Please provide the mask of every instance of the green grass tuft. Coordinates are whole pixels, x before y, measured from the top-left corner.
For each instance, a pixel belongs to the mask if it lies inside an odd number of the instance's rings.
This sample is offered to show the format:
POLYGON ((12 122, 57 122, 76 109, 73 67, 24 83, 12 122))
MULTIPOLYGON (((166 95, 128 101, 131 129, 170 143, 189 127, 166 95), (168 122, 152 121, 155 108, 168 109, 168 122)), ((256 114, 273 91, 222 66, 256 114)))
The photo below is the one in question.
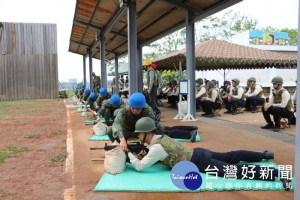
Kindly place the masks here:
POLYGON ((67 153, 62 153, 58 154, 56 157, 51 158, 51 161, 54 162, 64 162, 68 155, 67 153))
POLYGON ((13 157, 18 157, 22 155, 22 152, 28 151, 28 147, 24 147, 20 146, 22 147, 14 146, 7 146, 9 147, 4 147, 0 149, 0 163, 3 163, 4 162, 6 158, 13 157))
POLYGON ((52 133, 51 134, 55 135, 59 135, 63 133, 61 130, 54 130, 50 132, 52 133))
POLYGON ((39 138, 40 136, 40 134, 33 134, 29 135, 26 135, 24 138, 30 139, 35 138, 39 138))

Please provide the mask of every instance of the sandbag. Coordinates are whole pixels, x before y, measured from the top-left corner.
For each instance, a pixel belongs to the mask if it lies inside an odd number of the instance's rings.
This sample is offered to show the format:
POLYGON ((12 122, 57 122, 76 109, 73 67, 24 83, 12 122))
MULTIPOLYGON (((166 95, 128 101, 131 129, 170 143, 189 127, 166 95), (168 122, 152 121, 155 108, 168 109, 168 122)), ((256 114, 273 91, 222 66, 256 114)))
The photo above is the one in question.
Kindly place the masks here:
MULTIPOLYGON (((124 172, 126 168, 126 154, 119 146, 111 150, 105 152, 104 168, 106 172, 112 174, 116 174, 124 172)), ((118 142, 115 141, 112 145, 118 145, 118 142)))
POLYGON ((182 101, 181 103, 181 107, 182 113, 187 113, 188 109, 188 105, 187 101, 182 101))
POLYGON ((101 136, 107 134, 107 127, 104 125, 103 125, 101 121, 100 122, 93 126, 93 130, 94 134, 99 135, 97 136, 101 136))

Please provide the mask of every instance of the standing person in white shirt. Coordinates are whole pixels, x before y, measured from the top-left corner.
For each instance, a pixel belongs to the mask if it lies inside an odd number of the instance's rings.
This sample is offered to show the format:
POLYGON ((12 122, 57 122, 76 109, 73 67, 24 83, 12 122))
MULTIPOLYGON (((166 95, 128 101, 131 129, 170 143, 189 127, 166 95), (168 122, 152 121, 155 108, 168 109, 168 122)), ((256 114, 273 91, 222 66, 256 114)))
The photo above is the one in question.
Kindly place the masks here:
POLYGON ((296 123, 296 119, 292 111, 292 102, 290 94, 286 89, 282 87, 283 81, 282 77, 278 76, 277 76, 272 79, 272 81, 273 87, 272 92, 270 95, 269 100, 268 102, 264 104, 263 115, 267 123, 266 125, 261 127, 263 129, 273 129, 274 132, 279 132, 280 130, 280 121, 281 117, 288 118, 289 124, 294 124, 296 123), (273 121, 271 120, 270 115, 273 115, 273 121), (275 127, 274 125, 275 122, 275 127))
POLYGON ((200 114, 203 116, 206 117, 214 117, 213 110, 214 109, 221 109, 222 100, 220 96, 218 91, 215 89, 215 85, 214 82, 210 81, 208 81, 206 85, 206 91, 207 97, 202 97, 201 100, 201 105, 202 109, 204 112, 204 114, 200 114))
POLYGON ((251 77, 248 79, 249 87, 249 88, 245 95, 246 99, 246 102, 245 107, 247 111, 252 111, 252 113, 256 113, 258 112, 257 107, 257 105, 263 105, 265 100, 263 97, 263 90, 261 86, 257 84, 256 83, 256 79, 255 77, 251 77))
POLYGON ((227 100, 226 98, 224 102, 228 110, 223 114, 229 114, 236 115, 237 113, 237 108, 238 106, 243 107, 245 106, 244 90, 243 88, 239 86, 240 80, 236 78, 235 78, 233 79, 232 80, 232 85, 233 87, 230 94, 227 95, 227 100))

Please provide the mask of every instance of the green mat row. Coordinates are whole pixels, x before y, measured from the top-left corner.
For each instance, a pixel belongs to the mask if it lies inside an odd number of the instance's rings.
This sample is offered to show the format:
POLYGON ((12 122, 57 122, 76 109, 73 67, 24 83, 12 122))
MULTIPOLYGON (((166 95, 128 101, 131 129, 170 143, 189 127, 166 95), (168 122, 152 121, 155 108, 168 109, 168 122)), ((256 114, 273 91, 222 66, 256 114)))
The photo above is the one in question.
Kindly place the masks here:
MULTIPOLYGON (((208 175, 209 179, 206 178, 206 174, 200 173, 203 180, 201 187, 197 190, 194 191, 190 190, 183 190, 176 187, 173 183, 171 179, 171 171, 165 166, 161 164, 156 164, 141 172, 136 171, 131 164, 127 163, 126 170, 122 174, 113 175, 106 173, 104 174, 96 186, 95 185, 94 191, 98 191, 102 192, 107 191, 119 191, 142 192, 192 192, 209 191, 252 190, 284 190, 281 180, 271 181, 254 180, 236 179, 235 180, 229 179, 225 179, 219 176, 218 179, 213 179, 212 180, 213 176, 208 175)), ((270 161, 263 161, 265 162, 253 163, 250 164, 256 164, 268 166, 269 165, 277 166, 276 164, 270 161)), ((295 190, 294 189, 294 178, 293 180, 291 191, 295 190)))

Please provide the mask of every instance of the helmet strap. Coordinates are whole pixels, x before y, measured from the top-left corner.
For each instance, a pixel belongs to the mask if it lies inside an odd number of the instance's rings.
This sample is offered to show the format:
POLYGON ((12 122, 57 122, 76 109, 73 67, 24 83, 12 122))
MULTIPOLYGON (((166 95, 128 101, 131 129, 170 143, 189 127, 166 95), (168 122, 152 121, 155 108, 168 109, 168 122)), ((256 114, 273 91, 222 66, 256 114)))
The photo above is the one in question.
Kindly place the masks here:
POLYGON ((142 141, 142 145, 144 145, 146 139, 147 133, 146 131, 144 134, 144 136, 142 141))

